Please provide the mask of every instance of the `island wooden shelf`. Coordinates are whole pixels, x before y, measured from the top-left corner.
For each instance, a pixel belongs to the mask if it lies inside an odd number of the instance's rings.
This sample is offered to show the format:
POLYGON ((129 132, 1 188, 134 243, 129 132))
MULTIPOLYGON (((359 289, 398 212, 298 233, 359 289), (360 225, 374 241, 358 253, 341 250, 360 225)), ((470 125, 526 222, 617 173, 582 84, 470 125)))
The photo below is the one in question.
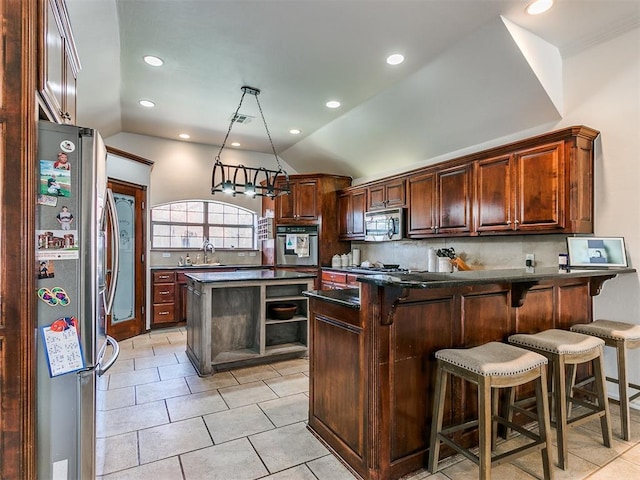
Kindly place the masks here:
POLYGON ((187 356, 201 376, 212 374, 216 371, 271 361, 277 358, 285 359, 306 354, 308 343, 308 298, 301 293, 313 289, 315 274, 267 270, 247 270, 234 272, 213 272, 201 273, 195 272, 187 274, 187 356), (294 303, 297 307, 297 313, 290 319, 282 320, 269 318, 268 305, 276 302, 294 303))
MULTIPOLYGON (((310 381, 309 428, 357 477, 369 480, 392 480, 426 467, 436 373, 435 351, 445 348, 467 348, 493 341, 504 341, 513 333, 533 333, 551 328, 569 329, 572 324, 592 322, 592 297, 600 293, 603 283, 619 274, 635 272, 627 269, 559 273, 554 269, 541 269, 529 275, 523 270, 481 271, 434 274, 365 275, 358 277, 361 292, 332 290, 307 292, 310 299, 310 381)), ((444 424, 459 424, 476 418, 476 392, 471 385, 460 380, 453 380, 446 408, 444 424)), ((460 434, 459 442, 474 445, 478 432, 471 430, 460 434)), ((583 378, 588 371, 584 370, 578 373, 583 378)))

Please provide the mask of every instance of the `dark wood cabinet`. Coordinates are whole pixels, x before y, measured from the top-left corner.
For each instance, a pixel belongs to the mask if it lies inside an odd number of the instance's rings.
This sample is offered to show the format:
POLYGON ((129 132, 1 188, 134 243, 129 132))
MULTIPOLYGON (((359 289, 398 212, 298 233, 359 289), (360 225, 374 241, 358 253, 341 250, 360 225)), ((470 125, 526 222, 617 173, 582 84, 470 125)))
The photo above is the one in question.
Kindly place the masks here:
POLYGON ((153 272, 152 299, 152 316, 151 323, 152 327, 161 324, 176 322, 176 273, 173 271, 163 270, 153 272))
POLYGON ((449 235, 466 234, 472 231, 472 187, 473 170, 471 164, 464 164, 441 169, 436 169, 409 177, 409 202, 407 236, 413 238, 437 235, 449 235))
POLYGON ((435 171, 429 171, 422 173, 410 176, 408 182, 408 199, 409 207, 407 217, 407 236, 412 237, 416 237, 427 236, 435 234, 436 219, 436 175, 435 171))
POLYGON ((360 283, 356 281, 357 275, 343 272, 327 270, 323 270, 321 274, 321 290, 331 290, 353 288, 357 288, 360 283))
POLYGON ((364 216, 367 204, 367 190, 363 188, 340 193, 338 197, 339 233, 340 240, 363 240, 365 235, 364 216))
POLYGON ((290 179, 290 194, 277 197, 275 201, 276 217, 276 223, 303 223, 316 222, 318 219, 318 179, 310 178, 303 179, 290 179))
POLYGON ((472 232, 472 188, 473 170, 471 164, 465 164, 438 170, 437 175, 437 197, 436 234, 464 234, 472 232))
POLYGON ((475 228, 477 232, 532 231, 560 231, 565 229, 565 179, 564 142, 559 141, 506 155, 478 161, 476 168, 476 197, 477 219, 475 228))
POLYGON ((406 178, 396 178, 373 184, 368 187, 368 206, 367 210, 376 210, 390 208, 404 207, 406 204, 406 178))
POLYGON ((61 0, 45 0, 39 4, 45 8, 42 16, 43 22, 43 31, 40 36, 39 81, 39 94, 47 116, 51 120, 58 123, 75 124, 76 106, 76 81, 80 68, 80 63, 73 37, 65 1, 61 0))

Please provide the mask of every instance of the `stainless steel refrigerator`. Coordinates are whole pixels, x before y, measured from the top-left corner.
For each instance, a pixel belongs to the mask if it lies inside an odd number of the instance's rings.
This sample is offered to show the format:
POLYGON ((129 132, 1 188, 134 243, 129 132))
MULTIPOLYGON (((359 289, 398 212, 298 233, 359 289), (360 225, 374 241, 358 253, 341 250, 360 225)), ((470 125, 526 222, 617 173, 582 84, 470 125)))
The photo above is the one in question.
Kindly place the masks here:
POLYGON ((111 192, 107 189, 106 148, 97 130, 40 121, 38 135, 38 173, 36 229, 37 309, 38 332, 37 353, 37 439, 38 479, 95 479, 96 409, 99 377, 116 361, 119 350, 117 342, 106 333, 106 317, 110 310, 117 282, 118 256, 117 252, 118 224, 111 192))

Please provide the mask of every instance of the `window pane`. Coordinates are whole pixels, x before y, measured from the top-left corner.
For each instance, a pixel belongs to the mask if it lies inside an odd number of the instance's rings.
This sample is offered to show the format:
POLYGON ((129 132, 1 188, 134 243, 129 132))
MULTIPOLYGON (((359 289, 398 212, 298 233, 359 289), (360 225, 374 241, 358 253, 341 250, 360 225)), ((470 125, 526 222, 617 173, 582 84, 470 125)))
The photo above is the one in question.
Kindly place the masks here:
POLYGON ((201 249, 203 241, 206 236, 216 248, 242 248, 251 249, 255 248, 255 230, 256 214, 250 210, 221 202, 195 201, 178 202, 151 208, 152 228, 152 248, 201 249))

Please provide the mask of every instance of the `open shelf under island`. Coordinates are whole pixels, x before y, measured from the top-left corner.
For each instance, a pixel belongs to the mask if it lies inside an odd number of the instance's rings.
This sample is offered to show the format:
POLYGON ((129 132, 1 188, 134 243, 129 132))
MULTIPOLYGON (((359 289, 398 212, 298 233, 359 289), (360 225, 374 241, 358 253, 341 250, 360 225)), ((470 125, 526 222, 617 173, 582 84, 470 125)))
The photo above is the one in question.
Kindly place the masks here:
POLYGON ((283 271, 261 270, 248 270, 233 272, 207 273, 189 273, 187 291, 187 356, 201 376, 236 367, 305 355, 308 344, 308 300, 301 292, 313 289, 315 274, 283 271), (284 303, 296 306, 292 318, 280 319, 271 317, 269 305, 284 303))
MULTIPOLYGON (((503 341, 512 333, 532 333, 552 328, 568 329, 572 324, 592 322, 592 297, 600 293, 603 283, 619 274, 634 272, 631 268, 558 273, 557 269, 536 269, 536 273, 528 274, 523 269, 474 271, 445 274, 418 273, 360 276, 360 289, 315 291, 305 293, 310 299, 309 337, 310 381, 309 429, 359 477, 370 480, 387 480, 396 479, 427 466, 428 450, 436 371, 435 351, 445 348, 467 348, 493 341, 503 341)), ((454 379, 449 386, 452 390, 445 412, 444 424, 461 423, 477 418, 476 393, 470 384, 454 379)), ((461 434, 460 441, 472 444, 476 441, 476 432, 472 430, 461 434)))

